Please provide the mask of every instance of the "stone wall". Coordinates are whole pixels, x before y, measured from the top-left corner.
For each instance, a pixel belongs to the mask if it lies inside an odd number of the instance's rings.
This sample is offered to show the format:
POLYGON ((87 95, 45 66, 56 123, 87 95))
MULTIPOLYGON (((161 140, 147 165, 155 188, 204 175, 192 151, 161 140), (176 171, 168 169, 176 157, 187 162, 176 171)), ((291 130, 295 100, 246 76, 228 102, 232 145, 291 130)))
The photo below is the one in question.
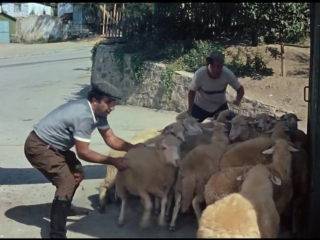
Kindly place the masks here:
MULTIPOLYGON (((165 92, 164 81, 166 69, 164 64, 149 62, 145 62, 145 70, 142 84, 137 84, 134 79, 134 74, 131 68, 131 60, 130 55, 125 55, 124 68, 121 73, 115 64, 111 51, 112 51, 113 46, 100 45, 97 49, 94 63, 92 69, 91 81, 99 80, 103 79, 109 82, 123 92, 123 99, 120 104, 132 105, 156 109, 169 110, 179 112, 183 111, 187 109, 187 99, 188 87, 193 77, 193 73, 182 71, 177 71, 173 73, 172 80, 172 85, 169 92, 168 97, 165 97, 165 92)), ((255 113, 264 112, 271 114, 281 115, 287 111, 280 109, 276 109, 272 106, 244 97, 241 104, 241 108, 234 108, 230 104, 230 109, 234 110, 234 111, 248 116, 250 112, 255 113)), ((227 99, 235 99, 235 91, 229 87, 227 89, 227 99)))

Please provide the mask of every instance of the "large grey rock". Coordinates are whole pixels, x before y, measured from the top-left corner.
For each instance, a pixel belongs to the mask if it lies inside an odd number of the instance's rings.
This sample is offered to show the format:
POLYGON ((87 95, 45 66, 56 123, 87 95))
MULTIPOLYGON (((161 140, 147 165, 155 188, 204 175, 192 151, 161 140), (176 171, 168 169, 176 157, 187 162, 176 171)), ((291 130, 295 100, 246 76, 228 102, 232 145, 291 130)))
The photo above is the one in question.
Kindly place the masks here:
POLYGON ((68 25, 63 23, 60 18, 54 17, 47 15, 35 16, 37 15, 31 15, 30 17, 17 19, 17 26, 16 24, 17 32, 17 40, 21 42, 43 41, 46 42, 57 42, 69 39, 68 38, 68 25))

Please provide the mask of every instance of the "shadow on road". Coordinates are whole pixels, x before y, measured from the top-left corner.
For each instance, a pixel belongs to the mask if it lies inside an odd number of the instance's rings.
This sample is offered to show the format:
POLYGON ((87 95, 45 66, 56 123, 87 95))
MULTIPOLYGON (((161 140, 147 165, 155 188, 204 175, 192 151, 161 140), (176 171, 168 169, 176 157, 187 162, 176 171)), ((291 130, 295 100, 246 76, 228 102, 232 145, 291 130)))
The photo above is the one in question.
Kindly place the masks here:
MULTIPOLYGON (((35 184, 48 183, 49 181, 37 170, 33 168, 1 168, 0 166, 0 185, 14 185, 31 184, 35 184)), ((83 166, 85 175, 85 180, 99 179, 99 180, 104 178, 106 169, 104 165, 91 165, 89 166, 83 166)))
POLYGON ((64 97, 65 100, 69 102, 70 101, 76 100, 78 99, 87 98, 87 95, 91 88, 91 85, 89 84, 76 84, 76 87, 77 89, 80 88, 80 90, 76 92, 75 92, 71 94, 73 95, 64 97))
MULTIPOLYGON (((153 213, 151 217, 151 223, 149 228, 143 229, 139 227, 139 222, 142 216, 143 208, 139 199, 133 198, 128 202, 125 214, 125 223, 123 227, 119 227, 117 223, 120 211, 120 204, 109 203, 107 206, 107 211, 105 214, 101 214, 94 210, 90 210, 88 215, 81 217, 68 217, 68 227, 67 227, 69 238, 72 237, 72 232, 86 235, 86 237, 101 238, 195 238, 197 226, 196 220, 194 214, 180 214, 177 221, 177 230, 171 233, 168 229, 169 222, 166 227, 159 227, 157 221, 157 216, 153 213)), ((14 207, 5 212, 5 216, 10 219, 29 226, 35 226, 40 228, 40 233, 43 238, 47 238, 49 233, 49 222, 45 219, 49 219, 51 203, 46 204, 32 205, 27 206, 25 205, 14 207)), ((93 206, 98 204, 98 195, 89 196, 88 199, 93 202, 93 206)))
POLYGON ((88 71, 92 68, 90 67, 86 67, 88 68, 75 68, 72 70, 77 71, 88 71))

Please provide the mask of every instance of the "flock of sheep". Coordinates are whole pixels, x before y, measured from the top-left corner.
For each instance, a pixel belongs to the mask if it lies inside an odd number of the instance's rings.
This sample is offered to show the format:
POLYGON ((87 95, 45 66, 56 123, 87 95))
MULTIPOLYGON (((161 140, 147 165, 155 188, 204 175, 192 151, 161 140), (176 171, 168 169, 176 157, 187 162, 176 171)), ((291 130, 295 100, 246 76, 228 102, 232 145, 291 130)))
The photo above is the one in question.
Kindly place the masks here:
POLYGON ((301 229, 303 211, 307 195, 307 172, 308 162, 306 150, 306 134, 297 128, 299 120, 295 114, 285 114, 279 119, 264 113, 249 117, 236 114, 229 110, 225 110, 215 119, 210 119, 203 123, 199 123, 185 112, 178 114, 175 122, 160 131, 149 129, 136 134, 129 142, 133 143, 144 142, 146 147, 132 149, 126 153, 111 150, 109 155, 115 157, 123 156, 127 158, 128 170, 119 173, 113 166, 107 166, 106 176, 100 186, 100 212, 105 211, 106 191, 115 185, 116 197, 121 198, 121 208, 118 221, 120 225, 124 224, 125 208, 128 200, 127 193, 140 197, 144 210, 140 226, 145 227, 149 226, 151 213, 154 204, 154 212, 159 214, 158 224, 163 227, 171 218, 170 230, 175 230, 177 218, 179 211, 186 212, 192 205, 198 221, 197 238, 277 238, 279 233, 280 221, 288 219, 292 232, 297 234, 301 229), (202 202, 207 205, 204 211, 201 207, 202 202), (173 203, 173 212, 169 212, 173 203), (154 203, 150 197, 154 197, 154 203))

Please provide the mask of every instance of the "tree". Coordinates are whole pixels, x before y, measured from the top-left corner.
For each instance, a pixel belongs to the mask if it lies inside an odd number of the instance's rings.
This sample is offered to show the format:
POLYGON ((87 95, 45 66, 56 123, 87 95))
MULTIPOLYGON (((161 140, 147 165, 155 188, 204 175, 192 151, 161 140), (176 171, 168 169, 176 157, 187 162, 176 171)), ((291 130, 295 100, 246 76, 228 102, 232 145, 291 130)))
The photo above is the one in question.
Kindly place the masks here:
POLYGON ((242 8, 243 16, 247 18, 252 27, 252 45, 257 47, 258 43, 258 37, 268 35, 278 35, 279 42, 281 46, 281 62, 282 76, 285 77, 286 76, 284 59, 285 59, 284 43, 287 38, 296 35, 305 35, 308 28, 310 24, 310 3, 300 3, 278 2, 260 2, 258 3, 240 3, 242 8))

